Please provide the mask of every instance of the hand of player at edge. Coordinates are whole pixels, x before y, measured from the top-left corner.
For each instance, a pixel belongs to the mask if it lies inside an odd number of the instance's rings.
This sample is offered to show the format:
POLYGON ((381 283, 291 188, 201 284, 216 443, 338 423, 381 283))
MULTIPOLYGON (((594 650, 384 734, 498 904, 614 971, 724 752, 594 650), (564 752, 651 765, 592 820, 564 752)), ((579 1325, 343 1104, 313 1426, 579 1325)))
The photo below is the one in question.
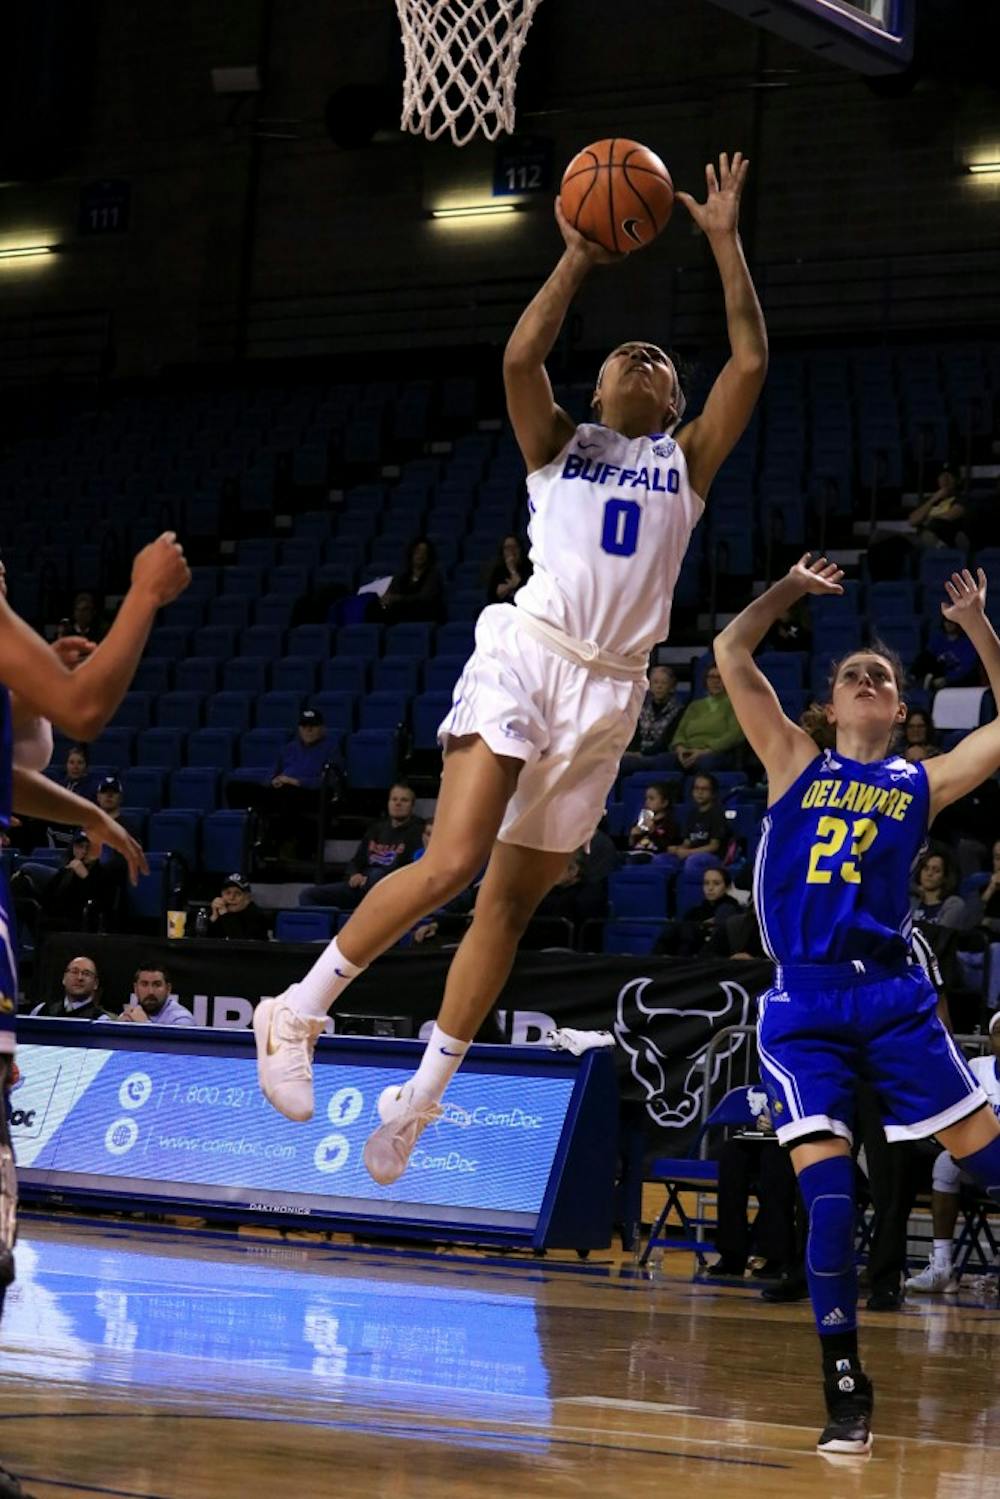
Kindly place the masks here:
POLYGON ((734 234, 738 227, 740 201, 750 162, 739 152, 735 153, 730 164, 728 153, 722 152, 719 157, 718 172, 711 161, 705 165, 707 196, 705 203, 698 203, 692 195, 678 191, 675 196, 685 207, 698 227, 708 236, 734 234))
POLYGON ((835 564, 829 563, 823 555, 810 562, 811 554, 807 552, 789 570, 788 576, 796 582, 803 592, 819 595, 842 595, 844 591, 841 581, 844 576, 843 570, 835 564))
POLYGON ((558 196, 555 200, 555 217, 568 250, 583 257, 592 264, 599 265, 619 263, 627 259, 627 253, 617 254, 607 250, 601 245, 588 239, 570 224, 562 209, 561 200, 558 196))
POLYGON ((964 628, 976 618, 984 616, 987 587, 987 579, 983 568, 978 568, 976 579, 968 569, 953 573, 952 578, 943 584, 951 602, 941 602, 941 612, 944 618, 951 620, 964 628))

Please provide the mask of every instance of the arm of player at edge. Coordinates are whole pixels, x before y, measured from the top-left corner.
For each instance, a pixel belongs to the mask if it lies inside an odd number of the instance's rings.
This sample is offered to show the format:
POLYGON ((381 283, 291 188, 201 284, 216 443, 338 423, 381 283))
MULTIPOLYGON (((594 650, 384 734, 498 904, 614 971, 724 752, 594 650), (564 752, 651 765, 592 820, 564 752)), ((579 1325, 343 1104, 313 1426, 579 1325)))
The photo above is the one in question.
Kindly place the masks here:
MULTIPOLYGON (((974 789, 1000 768, 1000 717, 970 733, 951 750, 924 762, 931 798, 930 822, 945 807, 974 789)), ((956 573, 944 584, 950 601, 942 604, 942 614, 956 622, 964 631, 976 649, 987 676, 994 699, 1000 705, 1000 639, 985 612, 987 581, 984 571, 980 568, 975 579, 968 569, 956 573)))
POLYGON ((809 734, 785 715, 773 687, 753 660, 753 653, 782 614, 806 593, 830 595, 842 594, 842 570, 821 557, 810 563, 807 553, 790 569, 788 574, 755 599, 716 636, 713 646, 714 656, 732 706, 749 743, 764 766, 769 780, 770 801, 776 800, 818 753, 816 744, 809 734))
POLYGON ((738 151, 730 164, 727 153, 720 154, 718 173, 712 162, 706 165, 707 200, 701 205, 689 194, 682 192, 676 194, 707 238, 721 276, 731 354, 713 385, 700 415, 679 431, 678 441, 684 452, 692 487, 704 500, 715 475, 745 430, 764 384, 768 362, 768 343, 765 321, 743 251, 739 233, 739 208, 749 164, 738 151))
POLYGON ((0 679, 30 712, 50 719, 59 729, 77 739, 90 740, 100 733, 114 714, 131 683, 158 610, 175 599, 190 582, 190 572, 174 533, 167 532, 139 552, 133 565, 132 584, 105 639, 79 667, 71 671, 44 640, 0 598, 0 679))
POLYGON ((529 474, 546 465, 561 451, 575 431, 575 424, 567 413, 556 405, 545 366, 573 299, 594 264, 611 264, 625 259, 584 238, 566 221, 557 198, 554 212, 566 245, 555 269, 521 315, 505 347, 503 368, 508 414, 529 474))

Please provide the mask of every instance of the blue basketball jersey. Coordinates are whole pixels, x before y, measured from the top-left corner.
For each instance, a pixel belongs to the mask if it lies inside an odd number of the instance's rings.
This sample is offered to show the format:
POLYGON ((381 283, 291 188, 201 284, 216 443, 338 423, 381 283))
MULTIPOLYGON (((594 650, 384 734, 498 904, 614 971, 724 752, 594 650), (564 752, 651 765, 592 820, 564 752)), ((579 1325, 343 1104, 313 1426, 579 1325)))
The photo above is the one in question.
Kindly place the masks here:
POLYGON ((864 765, 828 749, 815 758, 765 815, 755 863, 754 894, 765 949, 778 963, 841 963, 860 959, 891 966, 907 958, 910 931, 909 884, 911 869, 926 840, 929 794, 924 767, 896 756, 864 765))

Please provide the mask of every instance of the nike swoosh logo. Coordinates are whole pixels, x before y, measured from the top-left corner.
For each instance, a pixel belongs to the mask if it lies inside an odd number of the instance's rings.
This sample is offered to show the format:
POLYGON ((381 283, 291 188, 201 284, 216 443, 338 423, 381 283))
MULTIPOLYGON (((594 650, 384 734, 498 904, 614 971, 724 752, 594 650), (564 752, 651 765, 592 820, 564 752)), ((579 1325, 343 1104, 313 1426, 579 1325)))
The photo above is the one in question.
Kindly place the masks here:
POLYGON ((595 448, 599 446, 598 442, 585 443, 581 442, 577 444, 580 451, 587 451, 595 448))
POLYGON ((345 978, 349 977, 347 974, 335 966, 334 972, 338 977, 345 978))
POLYGON ((635 227, 643 221, 639 218, 632 217, 624 220, 621 227, 624 233, 636 244, 642 246, 643 240, 635 227))
POLYGON ((455 1051, 451 1051, 444 1047, 440 1047, 439 1049, 442 1054, 452 1057, 460 1057, 464 1055, 464 1053, 455 1051))

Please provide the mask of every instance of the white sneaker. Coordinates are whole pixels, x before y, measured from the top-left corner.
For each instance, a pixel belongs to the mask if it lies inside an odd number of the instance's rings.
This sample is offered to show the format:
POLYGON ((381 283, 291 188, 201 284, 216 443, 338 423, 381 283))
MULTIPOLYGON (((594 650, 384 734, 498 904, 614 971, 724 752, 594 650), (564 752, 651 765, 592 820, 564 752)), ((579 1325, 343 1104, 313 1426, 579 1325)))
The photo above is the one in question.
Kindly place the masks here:
POLYGON ((955 1278, 952 1266, 941 1267, 931 1260, 924 1270, 905 1280, 905 1288, 909 1291, 926 1294, 952 1293, 959 1291, 959 1281, 955 1278))
POLYGON ((301 1015, 287 1003, 287 993, 261 1001, 254 1010, 253 1025, 257 1046, 258 1077, 262 1092, 275 1109, 290 1120, 305 1122, 312 1118, 314 1110, 312 1065, 316 1039, 323 1033, 325 1020, 301 1015))
POLYGON ((425 1127, 442 1116, 442 1106, 434 1102, 414 1103, 411 1083, 400 1087, 392 1085, 382 1090, 377 1102, 378 1113, 384 1122, 371 1134, 364 1147, 363 1159, 368 1172, 377 1183, 384 1186, 391 1185, 404 1173, 415 1145, 425 1127))

